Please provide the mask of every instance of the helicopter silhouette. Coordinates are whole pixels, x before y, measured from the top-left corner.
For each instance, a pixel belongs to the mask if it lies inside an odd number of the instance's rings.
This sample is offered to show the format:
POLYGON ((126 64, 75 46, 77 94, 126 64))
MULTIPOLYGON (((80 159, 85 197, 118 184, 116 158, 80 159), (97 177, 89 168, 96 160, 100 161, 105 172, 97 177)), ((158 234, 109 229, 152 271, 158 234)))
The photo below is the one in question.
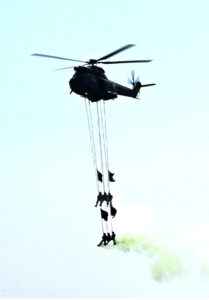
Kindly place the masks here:
MULTIPOLYGON (((108 100, 117 98, 118 95, 129 97, 136 98, 142 87, 146 87, 155 85, 155 83, 147 84, 141 84, 138 77, 135 80, 134 71, 131 72, 131 79, 129 79, 129 83, 132 84, 132 88, 127 87, 119 84, 108 79, 105 72, 102 68, 97 66, 97 64, 109 64, 132 63, 147 63, 153 60, 133 60, 111 61, 107 61, 105 60, 131 47, 136 46, 133 44, 128 44, 98 59, 89 59, 88 61, 84 61, 66 58, 44 54, 33 53, 32 56, 37 56, 65 60, 82 63, 84 65, 76 66, 74 68, 75 72, 73 76, 69 81, 69 85, 72 93, 73 92, 83 97, 88 99, 92 102, 97 102, 101 100, 108 100)), ((73 68, 74 67, 67 67, 65 68, 61 68, 56 70, 61 70, 73 68)))

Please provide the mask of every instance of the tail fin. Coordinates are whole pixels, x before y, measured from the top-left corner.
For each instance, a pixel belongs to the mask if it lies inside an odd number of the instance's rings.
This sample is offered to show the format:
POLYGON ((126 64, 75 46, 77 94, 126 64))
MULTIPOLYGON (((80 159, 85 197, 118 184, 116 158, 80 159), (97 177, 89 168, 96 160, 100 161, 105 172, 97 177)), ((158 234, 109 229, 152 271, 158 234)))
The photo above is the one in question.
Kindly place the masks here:
POLYGON ((139 93, 142 86, 142 85, 140 81, 136 82, 135 82, 133 86, 134 98, 136 98, 138 94, 139 93))

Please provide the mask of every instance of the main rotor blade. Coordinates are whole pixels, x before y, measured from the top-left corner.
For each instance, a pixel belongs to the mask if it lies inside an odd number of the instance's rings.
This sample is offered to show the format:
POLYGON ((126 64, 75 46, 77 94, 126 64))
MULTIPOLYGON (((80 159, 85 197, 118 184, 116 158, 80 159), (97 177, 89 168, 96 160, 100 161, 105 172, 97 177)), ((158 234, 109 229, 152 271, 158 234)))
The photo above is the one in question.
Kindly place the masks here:
POLYGON ((55 56, 48 55, 44 54, 39 54, 35 53, 30 55, 35 56, 50 58, 58 59, 72 61, 78 62, 82 62, 85 63, 85 61, 76 60, 72 59, 66 58, 55 56))
POLYGON ((54 69, 54 71, 61 71, 62 70, 74 68, 74 66, 72 66, 68 67, 58 68, 54 69))
POLYGON ((97 61, 104 60, 114 55, 118 54, 118 53, 123 51, 131 47, 136 46, 133 44, 128 44, 124 46, 106 55, 98 59, 97 61))
POLYGON ((145 63, 153 61, 151 60, 126 60, 122 61, 105 61, 107 62, 103 61, 98 61, 98 63, 107 64, 112 64, 127 63, 145 63))

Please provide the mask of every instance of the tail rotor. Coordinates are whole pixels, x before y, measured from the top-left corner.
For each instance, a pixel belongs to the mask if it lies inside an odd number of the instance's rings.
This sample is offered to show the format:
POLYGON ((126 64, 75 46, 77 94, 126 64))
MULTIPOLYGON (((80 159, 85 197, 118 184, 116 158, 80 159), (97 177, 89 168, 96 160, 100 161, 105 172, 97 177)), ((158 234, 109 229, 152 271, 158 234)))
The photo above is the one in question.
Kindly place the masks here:
POLYGON ((141 88, 144 87, 154 86, 155 85, 154 83, 148 84, 141 84, 139 77, 138 75, 135 79, 135 73, 133 69, 131 72, 131 78, 128 78, 128 83, 132 85, 133 89, 133 97, 136 98, 138 94, 139 93, 141 88))
POLYGON ((133 69, 131 72, 131 78, 128 78, 128 83, 132 85, 133 87, 134 88, 139 82, 140 84, 139 77, 138 75, 135 79, 135 72, 133 69))

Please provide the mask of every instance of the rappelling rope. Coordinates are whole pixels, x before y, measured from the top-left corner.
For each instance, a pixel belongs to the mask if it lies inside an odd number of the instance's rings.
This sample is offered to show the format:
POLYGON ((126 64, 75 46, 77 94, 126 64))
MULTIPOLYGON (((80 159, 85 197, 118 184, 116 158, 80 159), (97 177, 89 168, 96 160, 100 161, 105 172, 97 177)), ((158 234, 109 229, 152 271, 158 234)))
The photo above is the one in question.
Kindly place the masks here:
POLYGON ((89 110, 88 112, 87 99, 85 99, 86 112, 87 116, 88 125, 89 131, 90 140, 91 144, 91 148, 93 161, 95 173, 96 183, 98 194, 99 192, 99 185, 97 177, 97 165, 96 152, 94 139, 94 135, 92 119, 90 104, 89 102, 89 110))
MULTIPOLYGON (((109 165, 108 148, 107 132, 106 119, 105 102, 104 100, 103 103, 103 111, 101 107, 101 110, 102 119, 103 127, 103 137, 104 141, 105 157, 107 173, 107 178, 108 192, 110 192, 110 188, 109 175, 108 173, 109 169, 109 165)), ((101 105, 102 107, 102 104, 101 105)))
POLYGON ((96 150, 95 144, 94 133, 94 129, 92 119, 91 107, 90 102, 88 99, 89 109, 90 121, 90 125, 92 140, 93 149, 95 164, 96 178, 97 176, 97 165, 96 150))
POLYGON ((99 105, 97 101, 97 117, 98 127, 99 139, 100 151, 101 167, 103 178, 102 182, 103 184, 103 190, 105 193, 105 187, 104 172, 103 157, 102 145, 101 132, 102 130, 101 123, 99 109, 99 105))
MULTIPOLYGON (((107 176, 108 190, 108 192, 110 192, 110 188, 109 173, 108 175, 109 169, 109 163, 108 146, 107 131, 106 120, 106 116, 105 101, 103 101, 103 112, 104 134, 105 138, 104 136, 105 144, 104 142, 105 146, 106 160, 107 176)), ((111 207, 109 207, 110 216, 111 216, 110 218, 111 230, 113 233, 113 228, 111 212, 111 207)))
POLYGON ((104 118, 101 107, 101 100, 98 105, 99 105, 99 112, 101 121, 100 123, 100 127, 102 139, 102 144, 103 150, 104 162, 103 160, 104 166, 104 179, 107 184, 108 190, 109 193, 108 179, 107 181, 108 170, 107 168, 106 151, 106 144, 104 130, 104 118))
MULTIPOLYGON (((109 176, 108 171, 109 171, 108 152, 107 138, 106 119, 105 108, 104 106, 105 104, 103 100, 103 110, 101 100, 98 105, 99 110, 98 111, 100 114, 101 121, 100 122, 100 136, 104 137, 103 138, 103 145, 101 142, 100 147, 103 146, 103 151, 105 158, 104 156, 106 171, 105 169, 105 173, 104 175, 103 173, 103 178, 105 174, 106 176, 105 177, 107 184, 108 189, 108 193, 110 193, 109 176)), ((109 213, 110 219, 111 231, 113 232, 112 218, 111 215, 111 208, 109 205, 109 210, 106 202, 106 209, 109 213)))
MULTIPOLYGON (((107 187, 107 191, 110 192, 109 176, 108 175, 109 168, 108 153, 107 136, 106 121, 105 108, 102 108, 102 104, 100 100, 99 107, 99 111, 101 122, 100 127, 102 138, 103 149, 104 159, 103 164, 105 160, 105 169, 104 171, 105 179, 107 187)), ((104 102, 103 100, 103 105, 105 105, 104 102)))
MULTIPOLYGON (((104 193, 106 191, 105 188, 105 181, 104 166, 103 157, 103 153, 102 146, 103 148, 102 141, 103 132, 102 128, 103 130, 102 122, 102 118, 100 113, 101 111, 100 107, 100 103, 97 102, 97 114, 98 128, 99 138, 100 152, 101 166, 103 178, 102 182, 103 184, 103 189, 104 193)), ((108 223, 106 220, 105 224, 106 222, 106 229, 108 233, 108 223)), ((106 211, 107 209, 107 203, 106 205, 106 211)))
MULTIPOLYGON (((105 108, 105 104, 103 100, 103 110, 102 108, 102 104, 100 100, 98 103, 97 101, 97 119, 98 127, 100 158, 101 167, 102 175, 103 192, 107 192, 106 191, 105 187, 107 187, 109 193, 110 191, 108 171, 109 171, 108 153, 107 138, 106 115, 105 108)), ((95 173, 96 183, 98 193, 98 195, 100 191, 99 189, 98 172, 97 174, 98 168, 97 169, 98 164, 97 161, 96 148, 93 123, 91 109, 91 104, 89 100, 85 99, 85 102, 87 118, 89 131, 89 135, 91 144, 91 148, 93 161, 95 173)), ((111 208, 108 209, 107 202, 106 204, 105 211, 107 211, 109 215, 111 230, 113 233, 112 219, 111 212, 111 208)), ((108 234, 108 222, 102 219, 102 215, 101 218, 101 222, 103 234, 104 234, 104 221, 106 224, 106 231, 108 234)))
MULTIPOLYGON (((97 173, 97 166, 96 151, 94 135, 94 131, 92 119, 91 109, 90 102, 89 100, 85 99, 86 112, 87 116, 88 125, 89 131, 90 140, 91 144, 91 148, 93 161, 95 173, 96 183, 98 194, 99 192, 99 185, 97 173), (87 101, 88 101, 88 105, 87 106, 87 101)), ((102 231, 104 235, 104 227, 102 218, 101 217, 101 221, 102 231)), ((108 228, 106 223, 106 230, 108 233, 108 228)))

